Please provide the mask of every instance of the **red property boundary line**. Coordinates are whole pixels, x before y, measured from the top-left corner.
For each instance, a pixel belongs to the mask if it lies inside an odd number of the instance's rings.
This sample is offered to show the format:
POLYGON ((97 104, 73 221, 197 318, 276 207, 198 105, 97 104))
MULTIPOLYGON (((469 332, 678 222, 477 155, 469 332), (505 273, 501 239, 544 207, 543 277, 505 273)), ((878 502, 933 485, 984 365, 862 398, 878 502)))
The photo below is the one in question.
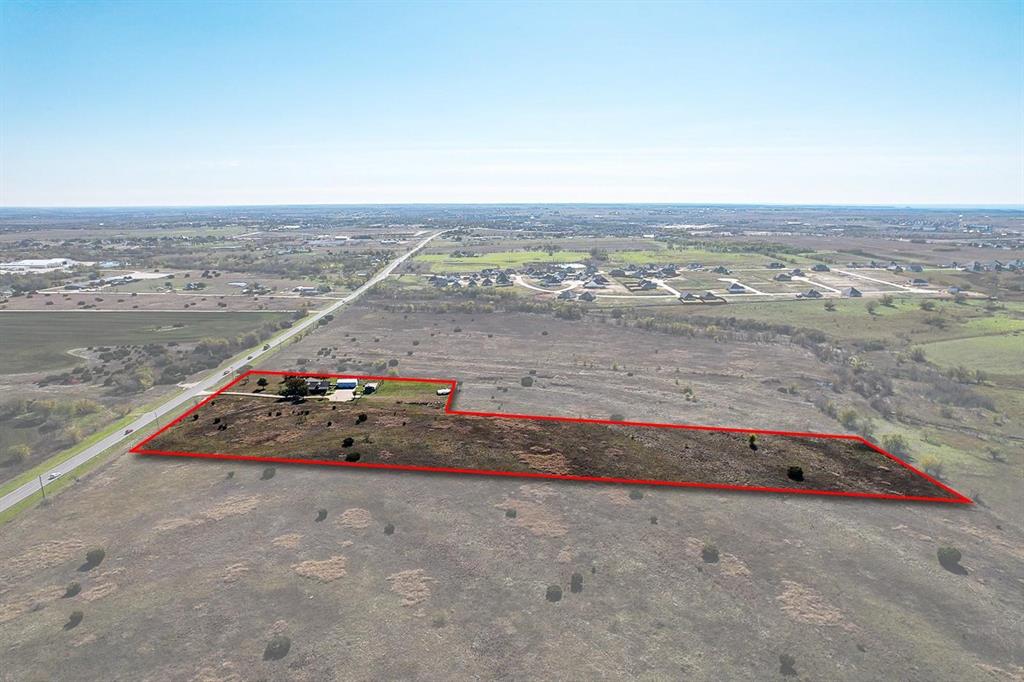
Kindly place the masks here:
POLYGON ((855 435, 679 424, 659 423, 459 410, 451 408, 457 389, 457 380, 410 377, 380 376, 315 372, 291 372, 267 370, 250 370, 238 376, 139 443, 129 451, 133 454, 188 457, 207 459, 319 465, 361 468, 566 480, 603 483, 613 483, 793 494, 957 504, 974 504, 971 499, 862 437, 855 435), (905 468, 949 494, 952 497, 901 495, 897 494, 820 490, 681 481, 651 480, 528 472, 523 472, 358 462, 328 461, 289 457, 271 457, 145 449, 147 444, 250 375, 288 376, 387 381, 398 381, 440 384, 450 389, 444 408, 445 415, 582 423, 771 435, 804 438, 835 439, 856 441, 905 468))

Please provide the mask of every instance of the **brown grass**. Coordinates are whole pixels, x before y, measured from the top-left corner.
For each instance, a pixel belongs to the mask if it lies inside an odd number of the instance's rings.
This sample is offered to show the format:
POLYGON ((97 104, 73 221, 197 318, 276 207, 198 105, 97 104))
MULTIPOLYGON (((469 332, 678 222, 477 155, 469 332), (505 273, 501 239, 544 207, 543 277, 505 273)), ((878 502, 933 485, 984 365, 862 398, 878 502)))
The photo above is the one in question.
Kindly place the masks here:
POLYGON ((346 575, 347 559, 343 556, 337 555, 321 561, 309 560, 293 565, 292 569, 300 576, 325 583, 334 581, 346 575))

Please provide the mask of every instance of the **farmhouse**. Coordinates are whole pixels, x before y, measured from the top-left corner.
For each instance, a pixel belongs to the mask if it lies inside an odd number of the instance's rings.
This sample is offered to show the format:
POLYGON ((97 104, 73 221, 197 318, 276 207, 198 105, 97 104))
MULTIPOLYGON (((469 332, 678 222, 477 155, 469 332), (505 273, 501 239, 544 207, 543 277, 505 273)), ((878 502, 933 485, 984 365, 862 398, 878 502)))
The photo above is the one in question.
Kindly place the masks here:
POLYGON ((313 378, 311 377, 305 379, 307 390, 311 393, 324 393, 330 389, 330 379, 313 378))

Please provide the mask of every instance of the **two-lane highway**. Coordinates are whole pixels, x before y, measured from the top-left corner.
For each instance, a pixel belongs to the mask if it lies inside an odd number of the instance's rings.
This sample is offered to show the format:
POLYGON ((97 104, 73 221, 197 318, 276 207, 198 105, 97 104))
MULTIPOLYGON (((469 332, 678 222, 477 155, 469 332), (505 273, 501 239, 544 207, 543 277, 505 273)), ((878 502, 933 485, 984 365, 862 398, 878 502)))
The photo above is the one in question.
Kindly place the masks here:
MULTIPOLYGON (((256 362, 260 357, 314 326, 323 318, 358 298, 374 286, 385 279, 402 264, 445 230, 433 233, 421 241, 412 249, 394 260, 354 291, 312 315, 304 318, 265 344, 261 349, 238 356, 227 365, 219 367, 209 376, 191 385, 153 410, 146 413, 120 430, 102 439, 66 460, 53 470, 43 476, 43 485, 50 483, 46 476, 57 471, 68 474, 100 454, 130 438, 133 433, 168 415, 175 413, 184 405, 195 398, 210 391, 226 378, 244 366, 256 362)), ((0 499, 0 513, 40 490, 39 480, 31 480, 0 499)))

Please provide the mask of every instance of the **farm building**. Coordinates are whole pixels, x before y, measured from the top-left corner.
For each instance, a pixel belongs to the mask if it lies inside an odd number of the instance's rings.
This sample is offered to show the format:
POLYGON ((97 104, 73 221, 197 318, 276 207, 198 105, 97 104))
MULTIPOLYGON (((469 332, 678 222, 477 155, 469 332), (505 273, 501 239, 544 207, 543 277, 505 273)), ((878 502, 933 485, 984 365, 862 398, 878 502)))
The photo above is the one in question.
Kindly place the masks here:
POLYGON ((314 378, 310 377, 305 379, 307 390, 311 393, 323 393, 330 389, 330 383, 329 379, 314 378))

